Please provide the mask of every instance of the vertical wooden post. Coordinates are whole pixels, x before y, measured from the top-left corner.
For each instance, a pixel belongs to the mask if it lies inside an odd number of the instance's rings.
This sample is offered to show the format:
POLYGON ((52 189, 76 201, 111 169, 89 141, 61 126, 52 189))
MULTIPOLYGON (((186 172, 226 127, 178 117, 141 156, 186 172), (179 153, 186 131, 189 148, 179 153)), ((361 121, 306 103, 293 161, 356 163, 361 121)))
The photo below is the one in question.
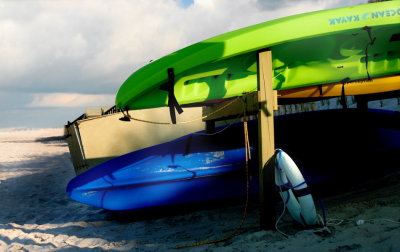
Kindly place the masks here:
POLYGON ((258 54, 258 80, 259 100, 260 108, 258 114, 258 127, 259 149, 260 182, 260 225, 262 229, 274 229, 276 218, 276 197, 273 167, 270 165, 266 166, 267 161, 273 156, 275 148, 274 141, 274 121, 273 112, 274 108, 277 108, 276 95, 272 88, 272 58, 271 51, 263 51, 258 54))

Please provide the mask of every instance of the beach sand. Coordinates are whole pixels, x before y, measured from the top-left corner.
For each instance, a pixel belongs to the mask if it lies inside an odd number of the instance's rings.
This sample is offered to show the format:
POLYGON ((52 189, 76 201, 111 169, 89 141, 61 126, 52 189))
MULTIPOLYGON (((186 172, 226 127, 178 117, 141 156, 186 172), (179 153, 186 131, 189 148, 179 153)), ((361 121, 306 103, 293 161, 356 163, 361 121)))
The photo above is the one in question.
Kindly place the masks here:
MULTIPOLYGON (((178 246, 204 241, 222 238, 232 233, 239 224, 243 215, 243 204, 228 205, 205 209, 191 209, 175 214, 158 214, 152 217, 143 218, 131 213, 115 213, 84 205, 70 200, 65 192, 65 188, 69 180, 75 176, 67 146, 62 137, 63 129, 12 130, 0 132, 0 251, 169 251, 178 246)), ((330 221, 329 232, 316 233, 311 230, 305 230, 296 225, 287 212, 277 227, 289 236, 287 237, 276 231, 268 231, 260 230, 258 223, 259 216, 257 204, 250 204, 244 228, 245 232, 227 241, 183 249, 175 251, 322 251, 336 252, 347 251, 400 251, 400 169, 384 176, 367 181, 358 181, 352 189, 323 199, 327 217, 330 221), (357 225, 357 220, 364 220, 363 224, 357 225)), ((322 208, 317 206, 319 214, 322 208)))

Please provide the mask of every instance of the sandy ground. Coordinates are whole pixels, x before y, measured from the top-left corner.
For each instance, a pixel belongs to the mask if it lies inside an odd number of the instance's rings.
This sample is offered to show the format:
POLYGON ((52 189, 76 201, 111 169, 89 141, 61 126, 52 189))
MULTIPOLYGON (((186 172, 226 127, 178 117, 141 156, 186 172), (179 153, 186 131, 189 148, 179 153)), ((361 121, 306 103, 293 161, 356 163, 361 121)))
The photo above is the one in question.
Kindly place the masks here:
MULTIPOLYGON (((150 218, 140 218, 131 213, 116 214, 75 202, 69 199, 65 192, 65 187, 74 174, 66 143, 62 139, 62 129, 37 129, 0 132, 0 251, 168 251, 177 246, 209 240, 222 238, 232 233, 239 224, 243 213, 243 205, 234 205, 208 209, 193 209, 174 215, 160 215, 150 218)), ((247 231, 225 242, 183 249, 175 251, 322 251, 334 252, 349 251, 400 251, 400 170, 372 181, 360 181, 353 190, 323 199, 330 223, 329 228, 331 233, 317 233, 299 228, 287 213, 279 224, 279 229, 289 235, 287 238, 278 232, 260 230, 257 223, 259 217, 257 204, 250 205, 247 218, 244 226, 247 231), (356 220, 364 220, 363 224, 357 225, 356 220)))

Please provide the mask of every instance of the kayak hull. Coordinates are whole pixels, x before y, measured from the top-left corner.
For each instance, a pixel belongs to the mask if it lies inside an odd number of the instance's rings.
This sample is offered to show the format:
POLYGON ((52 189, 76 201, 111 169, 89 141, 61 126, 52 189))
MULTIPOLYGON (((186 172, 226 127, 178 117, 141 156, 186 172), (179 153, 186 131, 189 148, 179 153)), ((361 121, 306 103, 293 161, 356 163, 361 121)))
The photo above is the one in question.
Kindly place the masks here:
POLYGON ((164 106, 168 106, 168 93, 159 87, 168 82, 169 77, 167 71, 171 67, 174 71, 174 94, 179 104, 186 104, 233 97, 257 90, 257 69, 258 51, 267 49, 272 52, 273 86, 274 90, 282 90, 328 84, 382 77, 400 74, 400 16, 399 1, 389 1, 378 3, 368 4, 296 15, 267 22, 223 34, 182 49, 153 62, 134 72, 121 86, 116 97, 116 107, 123 109, 139 109, 164 106))
MULTIPOLYGON (((70 181, 67 187, 67 193, 74 200, 90 205, 111 210, 134 210, 214 200, 242 197, 247 194, 243 128, 241 123, 236 123, 215 135, 205 135, 203 131, 191 134, 166 143, 139 150, 105 162, 79 175, 70 181)), ((336 110, 304 113, 276 117, 276 146, 286 151, 298 165, 308 183, 318 183, 345 176, 349 179, 359 178, 369 174, 376 174, 384 169, 386 161, 389 165, 400 153, 400 114, 378 111, 360 112, 350 109, 346 112, 336 110), (380 167, 377 172, 376 165, 380 167)), ((250 121, 249 128, 252 158, 248 164, 248 172, 250 180, 250 194, 256 194, 258 189, 257 121, 250 121)))

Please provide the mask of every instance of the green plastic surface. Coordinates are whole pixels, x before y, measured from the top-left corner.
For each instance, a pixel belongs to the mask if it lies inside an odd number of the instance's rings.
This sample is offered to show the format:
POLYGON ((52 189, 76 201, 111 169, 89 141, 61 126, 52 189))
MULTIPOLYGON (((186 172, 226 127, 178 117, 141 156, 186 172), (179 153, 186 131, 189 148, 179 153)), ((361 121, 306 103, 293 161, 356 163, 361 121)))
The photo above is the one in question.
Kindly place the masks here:
POLYGON ((272 51, 273 63, 273 88, 280 90, 339 82, 346 78, 353 80, 370 78, 400 74, 400 1, 389 1, 310 13, 287 17, 263 23, 220 35, 193 45, 166 56, 145 66, 134 73, 123 83, 116 96, 116 107, 123 109, 139 109, 166 106, 168 101, 168 92, 160 90, 160 86, 168 81, 167 68, 173 68, 175 73, 174 92, 179 104, 185 104, 238 96, 244 92, 257 91, 257 52, 268 48, 272 51), (371 27, 369 34, 365 27, 371 27))

